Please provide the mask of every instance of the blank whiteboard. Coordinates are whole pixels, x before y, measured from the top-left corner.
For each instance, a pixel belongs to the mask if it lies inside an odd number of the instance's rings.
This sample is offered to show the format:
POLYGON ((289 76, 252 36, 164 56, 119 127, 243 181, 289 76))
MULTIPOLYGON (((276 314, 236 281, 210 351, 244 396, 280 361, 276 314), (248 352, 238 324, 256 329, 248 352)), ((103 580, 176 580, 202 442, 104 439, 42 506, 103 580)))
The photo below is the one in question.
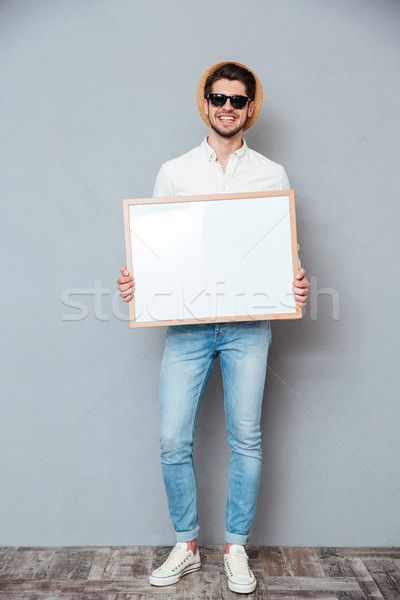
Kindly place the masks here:
POLYGON ((292 289, 293 281, 298 270, 298 261, 294 190, 161 198, 129 199, 123 200, 127 266, 135 281, 135 298, 128 303, 130 327, 158 326, 214 322, 301 318, 301 308, 296 306, 292 289))

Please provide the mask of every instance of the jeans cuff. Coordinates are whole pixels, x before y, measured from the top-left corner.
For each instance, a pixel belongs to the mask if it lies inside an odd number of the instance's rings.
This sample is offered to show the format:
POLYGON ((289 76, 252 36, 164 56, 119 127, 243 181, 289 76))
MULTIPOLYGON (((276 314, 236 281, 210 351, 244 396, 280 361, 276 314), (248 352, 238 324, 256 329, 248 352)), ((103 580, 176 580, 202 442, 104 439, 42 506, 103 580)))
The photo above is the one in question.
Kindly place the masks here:
POLYGON ((236 534, 225 531, 225 540, 227 543, 234 544, 243 545, 247 544, 249 537, 249 535, 236 534))
POLYGON ((177 542, 189 542, 196 539, 198 536, 199 530, 199 526, 196 527, 196 528, 190 531, 180 532, 175 532, 177 542))

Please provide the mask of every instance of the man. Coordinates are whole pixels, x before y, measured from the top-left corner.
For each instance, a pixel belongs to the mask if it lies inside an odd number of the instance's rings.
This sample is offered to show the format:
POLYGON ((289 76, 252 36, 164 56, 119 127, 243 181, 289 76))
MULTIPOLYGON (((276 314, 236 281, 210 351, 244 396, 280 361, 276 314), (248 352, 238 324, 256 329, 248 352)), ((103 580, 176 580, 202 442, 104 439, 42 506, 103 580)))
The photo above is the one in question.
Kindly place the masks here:
MULTIPOLYGON (((150 584, 161 586, 177 583, 183 575, 200 569, 200 559, 196 541, 199 530, 197 511, 196 481, 192 455, 194 438, 200 401, 215 360, 219 356, 223 375, 225 410, 231 453, 226 521, 224 564, 230 590, 241 593, 250 593, 256 588, 256 580, 249 566, 245 548, 254 514, 261 470, 261 441, 260 418, 271 332, 270 321, 250 321, 243 322, 211 323, 168 327, 160 380, 160 433, 162 470, 171 517, 178 542, 165 562, 150 575, 150 584)), ((262 89, 259 80, 252 71, 240 63, 224 62, 209 68, 199 82, 197 99, 200 114, 209 127, 209 133, 201 145, 184 155, 163 164, 156 180, 154 197, 289 189, 290 185, 283 167, 249 149, 241 134, 254 123, 261 109, 262 89)), ((294 297, 298 306, 305 307, 309 288, 304 269, 300 269, 293 284, 294 297)), ((118 280, 120 294, 126 303, 133 299, 135 279, 121 266, 122 275, 118 280)))

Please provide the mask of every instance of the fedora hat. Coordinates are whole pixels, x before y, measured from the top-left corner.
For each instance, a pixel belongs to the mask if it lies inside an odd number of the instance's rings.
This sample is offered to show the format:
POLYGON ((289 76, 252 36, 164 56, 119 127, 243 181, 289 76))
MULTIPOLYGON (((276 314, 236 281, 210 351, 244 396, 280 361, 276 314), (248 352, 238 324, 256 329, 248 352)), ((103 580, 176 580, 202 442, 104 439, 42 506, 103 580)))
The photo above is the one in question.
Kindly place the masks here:
POLYGON ((243 64, 233 61, 222 61, 208 68, 201 77, 197 89, 197 104, 200 115, 208 127, 210 125, 209 120, 204 110, 204 90, 207 78, 212 74, 220 67, 226 64, 234 64, 248 70, 254 76, 256 83, 255 95, 254 99, 255 105, 255 109, 253 115, 247 119, 244 129, 245 130, 250 128, 258 118, 261 108, 263 97, 262 87, 260 81, 253 71, 243 64))

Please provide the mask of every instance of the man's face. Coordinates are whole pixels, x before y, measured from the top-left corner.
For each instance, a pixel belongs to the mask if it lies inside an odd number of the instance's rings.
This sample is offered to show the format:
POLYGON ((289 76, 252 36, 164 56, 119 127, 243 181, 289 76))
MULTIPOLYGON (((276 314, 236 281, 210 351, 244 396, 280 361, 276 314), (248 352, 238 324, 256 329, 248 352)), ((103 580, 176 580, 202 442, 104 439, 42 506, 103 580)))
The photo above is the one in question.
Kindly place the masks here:
MULTIPOLYGON (((212 106, 210 100, 204 99, 204 110, 209 119, 211 128, 223 137, 232 137, 241 131, 246 123, 247 118, 251 117, 255 109, 255 105, 254 101, 248 102, 243 109, 234 109, 231 104, 229 98, 224 105, 220 108, 212 106)), ((216 93, 228 96, 232 96, 236 95, 247 96, 245 84, 236 80, 232 81, 225 79, 220 79, 213 84, 211 93, 216 93)))

